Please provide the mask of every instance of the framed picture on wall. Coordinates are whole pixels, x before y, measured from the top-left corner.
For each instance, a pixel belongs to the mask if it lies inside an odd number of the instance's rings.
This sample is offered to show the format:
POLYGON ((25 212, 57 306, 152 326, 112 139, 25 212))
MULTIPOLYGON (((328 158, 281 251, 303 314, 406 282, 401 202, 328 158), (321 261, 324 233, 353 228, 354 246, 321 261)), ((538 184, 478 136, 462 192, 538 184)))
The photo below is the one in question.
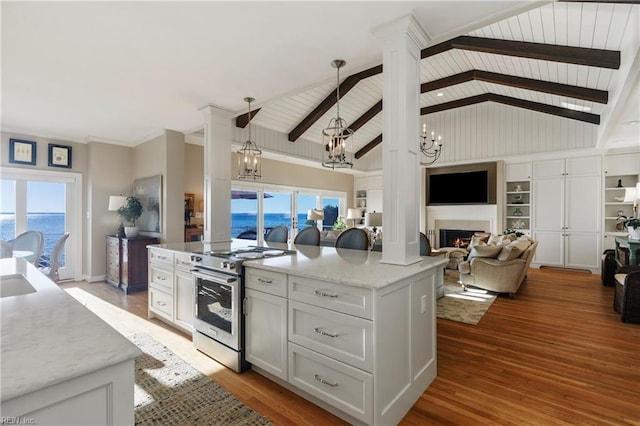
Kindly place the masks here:
POLYGON ((48 147, 48 166, 55 167, 72 168, 72 147, 63 145, 49 144, 48 147))
POLYGON ((10 139, 9 150, 9 162, 19 164, 36 165, 36 154, 37 146, 36 142, 29 141, 16 139, 10 139))
POLYGON ((134 195, 139 198, 143 205, 143 210, 142 214, 136 223, 140 231, 153 232, 162 232, 162 197, 162 176, 159 175, 146 178, 138 179, 134 180, 134 195))

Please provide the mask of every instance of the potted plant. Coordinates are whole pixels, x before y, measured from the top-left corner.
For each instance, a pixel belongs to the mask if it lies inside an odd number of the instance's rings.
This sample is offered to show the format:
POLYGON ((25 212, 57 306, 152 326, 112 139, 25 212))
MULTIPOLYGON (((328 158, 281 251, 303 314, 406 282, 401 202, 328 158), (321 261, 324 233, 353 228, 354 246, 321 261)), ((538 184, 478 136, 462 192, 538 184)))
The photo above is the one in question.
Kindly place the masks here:
POLYGON ((627 228, 630 238, 640 240, 640 219, 633 217, 628 218, 627 216, 621 215, 617 217, 617 221, 627 228))
POLYGON ((127 201, 126 205, 118 209, 118 213, 123 220, 132 224, 132 226, 125 226, 125 235, 129 238, 134 237, 138 235, 138 228, 135 223, 141 215, 144 209, 141 201, 137 197, 133 196, 127 197, 127 201))
POLYGON ((333 230, 341 232, 347 229, 347 225, 345 221, 345 218, 341 216, 338 216, 334 223, 332 227, 333 230))

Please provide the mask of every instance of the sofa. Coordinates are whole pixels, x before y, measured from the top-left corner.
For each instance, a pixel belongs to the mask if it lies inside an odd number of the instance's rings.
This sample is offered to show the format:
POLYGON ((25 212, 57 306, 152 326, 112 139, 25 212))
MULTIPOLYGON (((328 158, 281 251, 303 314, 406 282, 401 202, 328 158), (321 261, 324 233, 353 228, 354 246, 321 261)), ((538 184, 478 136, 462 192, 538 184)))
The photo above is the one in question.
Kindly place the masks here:
POLYGON ((492 236, 492 240, 485 243, 479 242, 473 244, 467 260, 457 265, 460 273, 460 281, 463 286, 471 286, 499 293, 507 293, 512 297, 514 297, 525 278, 538 245, 538 242, 526 236, 505 238, 507 236, 492 236))

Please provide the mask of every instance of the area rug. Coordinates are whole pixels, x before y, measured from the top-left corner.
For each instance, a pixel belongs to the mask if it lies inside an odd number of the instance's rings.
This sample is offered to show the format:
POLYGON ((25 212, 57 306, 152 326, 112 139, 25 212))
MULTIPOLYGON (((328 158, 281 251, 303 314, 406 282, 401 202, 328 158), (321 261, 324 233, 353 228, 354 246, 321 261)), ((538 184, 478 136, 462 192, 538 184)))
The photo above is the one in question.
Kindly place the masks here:
POLYGON ((213 380, 201 373, 149 335, 142 333, 129 337, 144 353, 135 360, 135 425, 272 425, 270 421, 242 403, 213 380))
POLYGON ((445 296, 437 300, 437 317, 440 318, 474 325, 478 324, 496 298, 495 294, 485 290, 469 288, 465 292, 461 285, 457 283, 459 276, 458 271, 445 269, 444 280, 444 290, 445 296))

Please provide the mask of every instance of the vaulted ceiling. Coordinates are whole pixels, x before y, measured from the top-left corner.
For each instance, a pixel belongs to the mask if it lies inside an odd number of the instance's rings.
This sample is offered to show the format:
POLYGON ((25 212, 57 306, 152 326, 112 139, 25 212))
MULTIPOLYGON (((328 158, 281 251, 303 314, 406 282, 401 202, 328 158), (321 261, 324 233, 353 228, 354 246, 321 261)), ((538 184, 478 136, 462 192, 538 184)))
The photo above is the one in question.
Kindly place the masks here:
MULTIPOLYGON (((628 3, 562 2, 543 6, 422 49, 420 116, 485 102, 495 102, 523 109, 599 125, 603 124, 601 115, 612 99, 625 98, 626 94, 620 93, 627 77, 620 63, 626 59, 626 68, 636 58, 638 46, 638 7, 628 3)), ((382 142, 382 107, 383 66, 378 65, 348 76, 340 84, 340 113, 355 131, 353 146, 356 158, 361 158, 382 142)), ((336 92, 325 86, 324 90, 316 88, 270 103, 255 116, 254 123, 288 134, 289 142, 305 139, 318 142, 322 129, 335 114, 336 92)), ((637 81, 623 119, 630 145, 640 145, 638 98, 640 94, 637 81)), ((639 78, 633 72, 628 78, 639 78)))
POLYGON ((341 116, 356 129, 353 150, 362 159, 382 141, 382 48, 371 29, 411 12, 418 18, 431 40, 422 53, 420 106, 423 117, 448 108, 458 109, 476 103, 501 103, 520 110, 553 115, 605 127, 616 124, 603 139, 629 145, 638 144, 639 87, 639 1, 610 2, 444 1, 305 2, 2 2, 2 131, 74 141, 96 141, 134 146, 169 129, 196 136, 204 121, 199 109, 209 103, 242 117, 237 125, 246 126, 244 96, 256 97, 251 125, 281 134, 293 144, 321 144, 321 130, 335 114, 335 72, 330 62, 340 57, 348 63, 341 73, 341 116))

